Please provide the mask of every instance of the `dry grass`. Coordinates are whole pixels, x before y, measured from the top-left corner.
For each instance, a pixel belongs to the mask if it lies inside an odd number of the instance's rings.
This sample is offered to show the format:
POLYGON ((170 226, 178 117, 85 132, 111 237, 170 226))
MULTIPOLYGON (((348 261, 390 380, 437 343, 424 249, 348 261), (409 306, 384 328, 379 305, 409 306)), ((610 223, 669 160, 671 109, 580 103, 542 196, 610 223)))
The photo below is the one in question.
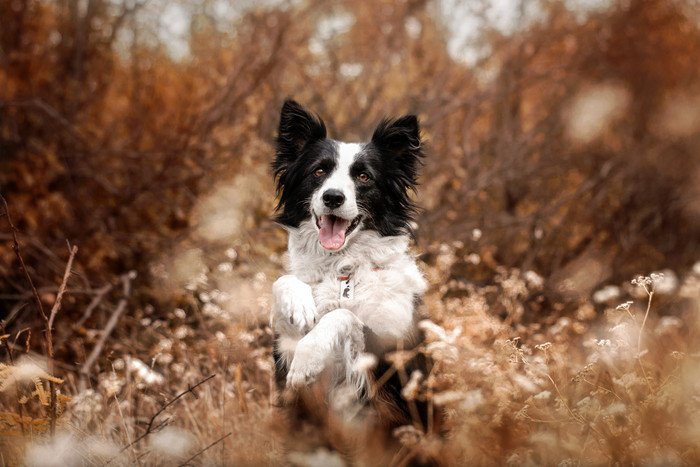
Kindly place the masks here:
MULTIPOLYGON (((443 435, 408 427, 395 433, 401 449, 387 454, 387 445, 368 444, 364 450, 344 451, 343 456, 327 449, 328 440, 366 439, 360 424, 336 422, 331 433, 316 433, 311 426, 301 433, 286 431, 287 422, 280 410, 270 406, 271 336, 266 321, 270 282, 275 270, 246 279, 237 272, 245 267, 212 267, 193 292, 199 305, 190 311, 172 310, 167 321, 142 319, 142 340, 148 343, 146 353, 125 347, 110 354, 111 367, 98 373, 88 389, 81 389, 77 374, 68 374, 64 382, 50 377, 31 356, 2 368, 2 443, 4 464, 73 465, 176 465, 197 454, 192 464, 260 465, 338 463, 376 464, 376 459, 390 459, 395 466, 418 454, 436 457, 447 465, 480 464, 542 464, 577 465, 648 462, 665 465, 696 464, 700 459, 700 388, 698 384, 698 303, 700 276, 691 272, 670 290, 662 276, 641 277, 621 287, 631 300, 596 308, 584 301, 570 317, 553 314, 540 320, 524 320, 523 303, 541 291, 542 281, 536 274, 503 269, 493 285, 478 287, 445 280, 455 259, 455 246, 441 245, 424 269, 433 287, 426 296, 425 310, 432 320, 423 324, 428 338, 422 349, 437 362, 430 374, 416 381, 413 397, 426 398, 446 416, 443 435), (46 382, 60 383, 60 393, 72 395, 58 421, 56 438, 49 436, 46 382), (686 301, 684 312, 675 316, 658 316, 656 301, 686 301), (241 290, 248 287, 248 299, 234 299, 221 285, 236 284, 235 297, 245 297, 241 290), (26 418, 17 418, 17 396, 26 418), (505 309, 507 318, 495 316, 492 309, 505 309)), ((219 265, 231 262, 222 251, 219 265)))
POLYGON ((489 2, 468 2, 477 31, 465 50, 486 52, 467 64, 453 55, 451 23, 465 13, 434 2, 313 0, 243 7, 231 19, 208 8, 221 2, 97 0, 67 2, 0 0, 0 188, 11 210, 24 260, 14 253, 15 231, 0 214, 0 465, 157 465, 200 464, 275 465, 405 464, 420 456, 438 458, 446 464, 692 464, 700 464, 700 322, 700 210, 699 132, 700 32, 695 1, 631 0, 584 12, 578 2, 542 0, 536 18, 524 7, 514 31, 494 30, 489 2), (364 425, 330 418, 329 429, 290 428, 290 420, 270 404, 272 336, 268 324, 271 282, 284 270, 285 233, 269 221, 275 203, 269 167, 279 105, 289 95, 322 114, 332 135, 349 141, 367 137, 380 117, 412 112, 420 117, 428 154, 422 174, 416 251, 431 286, 424 303, 428 339, 421 349, 437 362, 430 375, 412 375, 408 396, 426 399, 445 419, 444 427, 402 427, 389 442, 364 425), (192 5, 188 57, 170 57, 156 21, 174 8, 192 5), (627 277, 664 268, 664 276, 627 277), (66 249, 66 239, 80 248, 77 254, 66 249))

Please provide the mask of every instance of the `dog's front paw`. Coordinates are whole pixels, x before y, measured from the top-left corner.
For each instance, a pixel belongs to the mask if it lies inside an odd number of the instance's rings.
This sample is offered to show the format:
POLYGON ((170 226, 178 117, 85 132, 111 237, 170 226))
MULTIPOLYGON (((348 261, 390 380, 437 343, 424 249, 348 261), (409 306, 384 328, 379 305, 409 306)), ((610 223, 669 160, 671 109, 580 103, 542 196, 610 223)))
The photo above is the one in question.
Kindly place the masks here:
POLYGON ((311 287, 307 284, 290 275, 286 275, 278 279, 273 286, 273 292, 275 300, 277 314, 290 325, 298 329, 301 334, 305 334, 315 325, 317 316, 317 310, 313 297, 311 287))
POLYGON ((327 353, 321 349, 311 340, 306 340, 302 339, 297 345, 294 356, 287 375, 286 383, 288 387, 297 388, 313 383, 324 369, 327 361, 327 353))

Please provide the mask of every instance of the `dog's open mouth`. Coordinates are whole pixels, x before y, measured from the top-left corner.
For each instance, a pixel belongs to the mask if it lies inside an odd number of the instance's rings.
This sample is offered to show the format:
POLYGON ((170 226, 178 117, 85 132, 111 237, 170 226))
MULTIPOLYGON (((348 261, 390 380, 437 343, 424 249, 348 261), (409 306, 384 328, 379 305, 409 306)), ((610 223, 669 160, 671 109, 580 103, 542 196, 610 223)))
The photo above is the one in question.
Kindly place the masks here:
POLYGON ((358 226, 362 216, 355 217, 352 221, 333 215, 323 215, 316 218, 316 224, 319 229, 319 241, 323 248, 327 250, 338 250, 344 246, 346 237, 358 226))

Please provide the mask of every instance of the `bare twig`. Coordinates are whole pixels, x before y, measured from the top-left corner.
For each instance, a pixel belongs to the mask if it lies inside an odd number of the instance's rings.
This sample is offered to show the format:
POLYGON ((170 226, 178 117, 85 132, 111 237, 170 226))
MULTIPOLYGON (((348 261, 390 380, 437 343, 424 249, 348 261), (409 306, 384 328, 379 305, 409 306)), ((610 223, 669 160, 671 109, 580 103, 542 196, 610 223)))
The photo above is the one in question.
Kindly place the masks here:
POLYGON ((13 101, 0 103, 0 107, 14 107, 27 108, 33 110, 37 110, 49 117, 65 129, 67 134, 77 143, 83 148, 87 148, 91 146, 86 142, 91 138, 82 134, 80 129, 75 126, 68 118, 60 113, 60 111, 50 105, 41 98, 33 98, 25 101, 13 101))
POLYGON ((162 406, 151 418, 147 427, 147 432, 151 432, 156 418, 170 406, 176 402, 181 398, 187 394, 191 392, 196 399, 198 395, 193 391, 198 387, 207 382, 216 376, 216 374, 212 374, 192 386, 188 386, 188 388, 177 395, 172 399, 162 406))
MULTIPOLYGON (((169 407, 190 392, 196 399, 197 396, 194 390, 205 383, 214 378, 217 374, 212 374, 192 386, 188 386, 188 388, 175 396, 160 407, 160 409, 154 413, 147 424, 146 429, 143 433, 121 449, 119 453, 123 452, 139 442, 148 436, 152 433, 157 431, 168 423, 170 419, 168 419, 156 425, 157 418, 169 407)), ((105 465, 117 458, 115 457, 107 461, 105 465)))
POLYGON ((0 193, 0 199, 4 203, 5 212, 12 236, 12 248, 20 264, 20 267, 32 291, 38 311, 46 321, 47 317, 44 311, 42 303, 36 288, 27 269, 21 254, 19 243, 17 237, 17 230, 12 221, 8 205, 6 200, 0 193))
MULTIPOLYGON (((45 336, 47 348, 48 366, 48 373, 54 376, 54 368, 53 359, 54 355, 52 327, 56 316, 61 307, 61 303, 70 274, 74 258, 78 250, 77 246, 73 246, 70 251, 70 255, 66 266, 62 282, 58 293, 48 318, 43 314, 45 325, 45 336)), ((55 428, 57 415, 57 404, 56 383, 50 379, 49 383, 50 393, 50 427, 52 436, 55 432, 55 428)))
POLYGON ((30 351, 31 333, 31 327, 26 327, 16 332, 12 348, 22 349, 22 347, 17 345, 17 341, 18 341, 20 336, 26 331, 28 336, 25 339, 25 345, 24 350, 27 355, 30 351))
POLYGON ((232 432, 229 432, 229 433, 219 438, 207 446, 196 453, 179 466, 179 467, 183 467, 184 466, 189 465, 190 462, 203 453, 228 437, 232 435, 232 432))
MULTIPOLYGON (((70 255, 64 271, 63 279, 56 298, 48 317, 44 310, 41 300, 21 254, 19 243, 17 239, 17 230, 12 221, 7 202, 5 198, 0 194, 0 198, 4 206, 7 219, 12 235, 12 247, 19 262, 20 266, 31 289, 38 310, 45 324, 45 337, 47 350, 48 368, 49 374, 53 375, 53 359, 54 355, 52 333, 52 326, 56 316, 60 309, 62 300, 72 268, 73 261, 78 250, 77 246, 73 246, 70 250, 70 255)), ((55 383, 51 381, 49 382, 50 396, 49 416, 50 422, 50 431, 53 436, 55 429, 57 413, 57 401, 55 383)))
POLYGON ((13 321, 18 314, 26 307, 27 303, 17 303, 12 309, 7 316, 7 317, 4 321, 6 326, 13 321))
POLYGON ((81 327, 90 317, 99 304, 105 296, 108 293, 114 288, 113 284, 109 283, 99 289, 97 289, 96 294, 88 305, 83 315, 80 319, 73 327, 77 329, 81 327))
POLYGON ((121 30, 121 28, 127 18, 131 16, 147 4, 149 0, 144 0, 131 5, 125 4, 122 11, 116 18, 111 27, 111 32, 107 42, 110 46, 115 40, 121 30))
POLYGON ((80 372, 85 376, 87 376, 95 362, 101 353, 106 341, 113 331, 120 318, 127 308, 128 300, 131 290, 131 282, 136 276, 136 271, 132 271, 121 276, 123 287, 123 295, 118 304, 115 310, 110 317, 98 341, 88 357, 82 366, 80 372))
POLYGON ((48 329, 52 330, 53 325, 55 318, 57 314, 60 310, 63 296, 65 292, 67 283, 71 272, 72 264, 75 256, 78 250, 77 246, 73 246, 70 250, 70 254, 65 270, 62 282, 60 287, 55 301, 52 307, 48 321, 48 329))
MULTIPOLYGON (((93 296, 99 293, 101 289, 94 289, 74 287, 66 287, 65 294, 76 295, 93 296)), ((23 300, 28 298, 32 298, 32 291, 28 291, 23 293, 7 294, 0 294, 0 300, 23 300)), ((40 294, 47 293, 58 293, 59 287, 57 286, 43 286, 36 289, 40 294)))
POLYGON ((643 320, 639 331, 637 345, 637 353, 636 358, 638 362, 644 379, 651 394, 653 394, 653 389, 645 371, 644 366, 641 359, 642 355, 641 347, 642 343, 642 339, 644 330, 650 311, 652 301, 654 293, 654 284, 652 283, 650 290, 644 285, 644 289, 648 296, 647 306, 643 320))
MULTIPOLYGON (((31 359, 36 361, 41 360, 43 356, 40 354, 32 351, 28 349, 29 346, 25 344, 24 346, 17 344, 16 341, 8 343, 10 347, 13 351, 22 352, 31 359)), ((55 368, 61 369, 67 372, 78 372, 79 368, 78 366, 63 362, 59 360, 55 360, 53 363, 55 368)), ((27 331, 30 338, 31 334, 29 332, 31 328, 26 328, 19 332, 22 333, 27 331)))

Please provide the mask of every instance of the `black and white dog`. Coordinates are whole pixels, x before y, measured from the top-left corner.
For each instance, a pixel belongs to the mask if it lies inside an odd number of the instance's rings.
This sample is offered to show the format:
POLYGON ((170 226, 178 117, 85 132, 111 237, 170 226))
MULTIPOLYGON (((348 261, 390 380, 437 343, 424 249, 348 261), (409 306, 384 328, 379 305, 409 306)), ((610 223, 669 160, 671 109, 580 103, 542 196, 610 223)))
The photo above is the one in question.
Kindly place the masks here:
POLYGON ((273 306, 271 318, 276 336, 275 347, 276 374, 279 385, 296 388, 312 384, 323 371, 329 371, 334 384, 352 387, 359 399, 366 398, 376 372, 363 363, 370 353, 380 359, 388 351, 411 348, 419 342, 416 307, 427 285, 408 249, 412 218, 416 210, 408 193, 415 188, 422 153, 419 123, 414 115, 382 121, 375 130, 370 143, 347 143, 329 139, 323 121, 290 99, 282 107, 276 154, 273 164, 279 200, 277 221, 288 230, 289 274, 279 278, 273 285, 273 306))

